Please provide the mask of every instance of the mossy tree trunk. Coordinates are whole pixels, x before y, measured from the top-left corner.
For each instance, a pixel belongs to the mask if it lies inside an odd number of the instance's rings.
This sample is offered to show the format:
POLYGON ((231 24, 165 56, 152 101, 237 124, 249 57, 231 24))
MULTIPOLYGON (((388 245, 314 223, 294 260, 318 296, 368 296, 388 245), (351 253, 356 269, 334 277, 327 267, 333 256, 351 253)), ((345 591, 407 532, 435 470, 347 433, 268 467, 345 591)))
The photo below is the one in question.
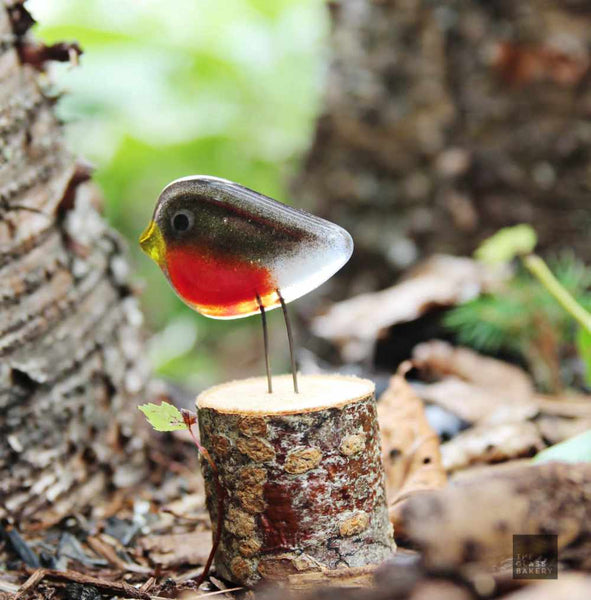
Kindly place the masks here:
POLYGON ((67 152, 53 109, 54 102, 43 90, 38 71, 46 57, 68 55, 65 45, 51 49, 35 45, 25 33, 32 21, 22 4, 0 0, 0 517, 12 516, 25 526, 36 513, 53 519, 89 505, 109 489, 134 484, 145 472, 145 453, 134 424, 138 398, 143 394, 148 372, 142 360, 142 345, 139 328, 142 317, 127 280, 127 265, 120 240, 99 215, 101 198, 89 179, 89 173, 67 152))

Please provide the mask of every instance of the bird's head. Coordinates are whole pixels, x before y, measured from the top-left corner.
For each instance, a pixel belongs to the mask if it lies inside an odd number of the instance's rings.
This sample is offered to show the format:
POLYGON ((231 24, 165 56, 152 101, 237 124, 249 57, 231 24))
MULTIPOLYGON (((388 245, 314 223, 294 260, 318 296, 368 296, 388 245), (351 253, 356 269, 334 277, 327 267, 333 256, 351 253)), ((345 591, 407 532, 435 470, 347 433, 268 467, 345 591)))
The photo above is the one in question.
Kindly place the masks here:
POLYGON ((225 180, 206 176, 191 176, 176 180, 166 186, 160 195, 151 221, 138 239, 142 250, 162 268, 165 268, 167 252, 176 247, 196 242, 199 238, 199 208, 206 202, 216 201, 221 189, 226 182, 225 180))

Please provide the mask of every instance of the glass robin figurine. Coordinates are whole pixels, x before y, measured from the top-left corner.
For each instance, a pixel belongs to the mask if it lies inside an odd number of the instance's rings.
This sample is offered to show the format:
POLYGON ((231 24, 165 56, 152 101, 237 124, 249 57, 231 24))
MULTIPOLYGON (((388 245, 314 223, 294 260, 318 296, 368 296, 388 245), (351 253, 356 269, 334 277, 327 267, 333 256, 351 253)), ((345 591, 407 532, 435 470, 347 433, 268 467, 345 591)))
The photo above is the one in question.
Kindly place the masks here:
POLYGON ((327 280, 349 260, 354 244, 349 233, 339 226, 301 210, 290 207, 231 181, 209 176, 190 176, 174 181, 164 188, 158 200, 151 222, 140 237, 140 246, 159 266, 182 301, 198 312, 211 318, 228 319, 246 317, 260 312, 262 317, 268 390, 272 392, 265 311, 282 306, 287 329, 291 356, 294 391, 298 391, 292 334, 286 304, 313 290, 327 280))

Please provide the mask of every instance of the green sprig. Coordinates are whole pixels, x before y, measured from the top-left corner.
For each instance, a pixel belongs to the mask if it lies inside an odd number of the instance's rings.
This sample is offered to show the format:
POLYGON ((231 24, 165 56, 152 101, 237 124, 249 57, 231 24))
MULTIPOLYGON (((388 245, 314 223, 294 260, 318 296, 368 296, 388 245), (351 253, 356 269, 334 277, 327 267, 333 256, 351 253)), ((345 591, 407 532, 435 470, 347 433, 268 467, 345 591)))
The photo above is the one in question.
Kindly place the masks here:
POLYGON ((180 411, 175 406, 163 401, 160 405, 149 403, 138 406, 139 410, 143 413, 150 424, 156 431, 167 432, 186 429, 188 428, 180 411))

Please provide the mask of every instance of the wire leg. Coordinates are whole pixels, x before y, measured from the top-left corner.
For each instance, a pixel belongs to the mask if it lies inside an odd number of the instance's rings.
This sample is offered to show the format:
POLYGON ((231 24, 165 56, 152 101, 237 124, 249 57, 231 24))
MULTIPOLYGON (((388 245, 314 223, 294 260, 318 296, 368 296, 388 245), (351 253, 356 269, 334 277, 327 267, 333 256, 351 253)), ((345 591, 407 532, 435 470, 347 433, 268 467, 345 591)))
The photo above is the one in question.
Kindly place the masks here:
POLYGON ((294 346, 291 325, 288 313, 286 304, 281 294, 279 288, 275 291, 278 295, 281 305, 283 313, 286 326, 289 345, 291 362, 291 367, 293 380, 294 392, 299 393, 297 377, 297 369, 294 350, 294 346))
POLYGON ((269 351, 269 347, 268 332, 266 315, 264 307, 260 297, 257 293, 256 297, 259 308, 261 315, 261 319, 263 331, 264 350, 265 358, 265 363, 268 387, 268 394, 273 392, 272 386, 272 382, 270 366, 269 351))

